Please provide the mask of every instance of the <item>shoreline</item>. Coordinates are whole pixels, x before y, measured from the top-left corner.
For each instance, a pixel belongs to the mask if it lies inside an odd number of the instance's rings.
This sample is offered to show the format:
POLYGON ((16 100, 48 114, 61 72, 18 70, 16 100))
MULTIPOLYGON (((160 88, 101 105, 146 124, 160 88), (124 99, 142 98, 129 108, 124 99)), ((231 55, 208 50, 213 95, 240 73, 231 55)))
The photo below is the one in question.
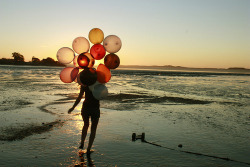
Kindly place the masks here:
POLYGON ((223 69, 211 69, 187 68, 180 69, 176 68, 149 68, 145 67, 141 68, 123 67, 119 67, 119 68, 115 70, 131 70, 144 71, 154 71, 176 73, 204 73, 208 74, 225 75, 231 75, 229 74, 238 75, 236 74, 243 75, 249 75, 250 73, 250 69, 242 70, 223 69))
MULTIPOLYGON (((244 68, 199 68, 175 66, 142 66, 124 65, 120 65, 120 67, 115 70, 133 70, 144 71, 142 70, 149 71, 156 71, 175 72, 187 72, 202 73, 206 73, 225 74, 242 74, 249 75, 250 73, 250 69, 244 68)), ((37 64, 0 64, 0 66, 14 66, 39 67, 52 67, 63 68, 68 67, 65 65, 49 65, 43 64, 45 65, 37 64)))

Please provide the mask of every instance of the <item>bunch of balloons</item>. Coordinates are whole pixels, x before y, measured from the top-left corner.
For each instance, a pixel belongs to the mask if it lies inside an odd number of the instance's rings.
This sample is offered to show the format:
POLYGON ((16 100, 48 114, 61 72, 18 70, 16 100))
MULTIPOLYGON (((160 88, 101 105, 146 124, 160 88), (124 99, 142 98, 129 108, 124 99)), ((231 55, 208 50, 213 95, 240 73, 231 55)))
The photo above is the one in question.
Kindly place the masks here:
POLYGON ((78 37, 73 40, 72 46, 73 50, 68 47, 63 47, 58 50, 57 54, 57 58, 60 63, 67 65, 73 61, 74 67, 66 67, 61 71, 60 76, 61 81, 65 83, 70 83, 74 81, 81 85, 87 85, 92 92, 94 97, 99 100, 105 98, 108 94, 108 90, 105 85, 111 78, 111 69, 116 69, 120 64, 120 59, 115 53, 119 51, 122 45, 121 41, 119 37, 115 35, 110 35, 104 38, 104 34, 102 30, 98 28, 93 28, 89 33, 89 40, 93 45, 90 49, 90 44, 88 40, 84 37, 78 37), (104 59, 104 64, 99 64, 97 68, 98 69, 94 69, 95 60, 99 60, 104 59), (109 54, 105 55, 107 51, 109 54))

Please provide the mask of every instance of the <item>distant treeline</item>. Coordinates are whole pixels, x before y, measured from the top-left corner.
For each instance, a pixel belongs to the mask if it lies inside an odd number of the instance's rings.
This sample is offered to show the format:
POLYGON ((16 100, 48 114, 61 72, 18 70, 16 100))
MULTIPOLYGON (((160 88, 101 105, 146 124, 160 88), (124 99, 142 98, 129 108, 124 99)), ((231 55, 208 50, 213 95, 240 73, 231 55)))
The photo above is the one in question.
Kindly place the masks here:
POLYGON ((32 59, 33 60, 29 62, 25 62, 24 60, 24 56, 19 53, 15 52, 13 53, 12 54, 13 59, 9 59, 5 58, 0 59, 0 64, 5 65, 26 65, 43 66, 64 66, 64 65, 53 59, 49 57, 45 59, 40 60, 40 59, 33 56, 32 59))
POLYGON ((169 69, 196 69, 194 70, 198 69, 211 70, 226 70, 224 69, 233 70, 249 70, 249 69, 242 67, 237 67, 221 68, 194 68, 190 67, 174 66, 170 65, 156 66, 157 65, 152 66, 138 65, 120 65, 120 67, 129 68, 159 68, 164 69, 162 68, 169 69))

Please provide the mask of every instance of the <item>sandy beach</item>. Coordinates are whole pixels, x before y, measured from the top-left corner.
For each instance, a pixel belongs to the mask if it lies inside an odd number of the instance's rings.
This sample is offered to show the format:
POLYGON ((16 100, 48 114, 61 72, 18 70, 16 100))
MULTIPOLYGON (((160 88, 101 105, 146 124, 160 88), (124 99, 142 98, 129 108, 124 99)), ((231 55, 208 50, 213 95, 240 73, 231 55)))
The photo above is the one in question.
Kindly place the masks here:
MULTIPOLYGON (((166 166, 177 167, 188 166, 192 167, 223 166, 250 166, 249 155, 249 135, 248 131, 249 119, 249 80, 248 76, 236 75, 222 75, 187 73, 177 73, 153 71, 118 70, 113 73, 112 79, 107 85, 109 92, 109 96, 101 102, 101 116, 95 141, 93 146, 94 152, 89 156, 82 154, 85 150, 78 150, 83 123, 80 113, 82 103, 76 107, 71 115, 66 112, 73 104, 74 100, 77 96, 79 89, 76 83, 64 84, 59 80, 58 75, 61 69, 52 67, 39 67, 1 66, 0 87, 1 92, 0 107, 0 166, 103 166, 166 166), (132 141, 132 133, 140 134, 145 133, 145 143, 140 140, 132 141)), ((88 136, 84 146, 88 144, 88 136)))
MULTIPOLYGON (((183 151, 212 155, 220 157, 228 157, 233 156, 238 161, 245 160, 242 156, 230 154, 223 151, 225 135, 218 136, 214 139, 215 136, 208 136, 208 134, 214 134, 198 127, 193 127, 184 119, 178 121, 176 115, 171 117, 171 108, 168 114, 169 120, 154 112, 148 110, 120 111, 102 108, 100 121, 95 142, 93 146, 94 151, 88 158, 87 155, 79 156, 79 152, 84 151, 78 149, 83 122, 79 114, 81 105, 70 115, 67 114, 67 109, 71 107, 72 103, 65 103, 58 104, 50 104, 45 107, 46 110, 53 111, 54 114, 42 112, 39 121, 36 119, 36 124, 40 123, 43 126, 51 127, 37 133, 29 134, 21 140, 17 138, 15 141, 1 141, 1 159, 0 166, 76 166, 78 165, 87 166, 177 166, 249 166, 247 164, 199 155, 182 152, 183 151), (131 141, 131 136, 133 132, 139 134, 145 132, 145 139, 162 147, 142 142, 138 140, 134 142, 131 141), (50 122, 57 122, 51 125, 42 122, 46 119, 50 122), (177 146, 182 143, 182 148, 177 146)), ((183 109, 187 110, 188 107, 177 106, 174 110, 178 109, 180 113, 183 109)), ((22 120, 33 120, 32 115, 27 116, 22 120)), ((28 129, 33 127, 31 123, 28 129)), ((24 109, 19 112, 25 113, 24 109)))

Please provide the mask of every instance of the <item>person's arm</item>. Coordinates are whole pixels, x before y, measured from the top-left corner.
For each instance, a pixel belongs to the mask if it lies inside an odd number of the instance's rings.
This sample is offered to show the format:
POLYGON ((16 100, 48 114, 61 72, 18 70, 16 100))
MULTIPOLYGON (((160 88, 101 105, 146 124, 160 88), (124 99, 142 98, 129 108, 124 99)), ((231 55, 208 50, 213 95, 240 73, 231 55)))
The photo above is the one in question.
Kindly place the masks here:
POLYGON ((84 93, 84 90, 81 86, 80 92, 73 106, 71 106, 73 107, 69 109, 68 111, 69 115, 79 103, 81 100, 84 93))

